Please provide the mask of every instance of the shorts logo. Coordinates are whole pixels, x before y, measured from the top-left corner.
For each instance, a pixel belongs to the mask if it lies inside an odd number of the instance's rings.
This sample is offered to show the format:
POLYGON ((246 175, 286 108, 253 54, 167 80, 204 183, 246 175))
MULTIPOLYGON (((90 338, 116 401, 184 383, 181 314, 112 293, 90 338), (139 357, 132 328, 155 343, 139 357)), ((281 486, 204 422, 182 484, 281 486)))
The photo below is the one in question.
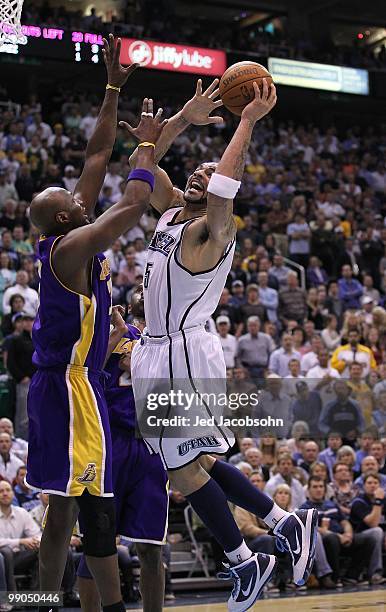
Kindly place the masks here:
POLYGON ((165 232, 157 231, 153 236, 148 248, 162 253, 167 256, 170 252, 172 246, 175 242, 175 238, 165 232))
POLYGON ((94 481, 96 477, 96 464, 94 463, 89 463, 83 473, 82 476, 76 478, 77 481, 81 483, 90 483, 94 481))
POLYGON ((108 260, 107 259, 103 259, 105 260, 100 261, 101 266, 101 270, 100 279, 102 281, 107 279, 107 278, 110 274, 110 264, 108 260))
POLYGON ((189 451, 199 448, 208 447, 218 447, 222 444, 213 436, 206 436, 199 438, 188 440, 177 446, 178 452, 180 456, 184 456, 189 453, 189 451))

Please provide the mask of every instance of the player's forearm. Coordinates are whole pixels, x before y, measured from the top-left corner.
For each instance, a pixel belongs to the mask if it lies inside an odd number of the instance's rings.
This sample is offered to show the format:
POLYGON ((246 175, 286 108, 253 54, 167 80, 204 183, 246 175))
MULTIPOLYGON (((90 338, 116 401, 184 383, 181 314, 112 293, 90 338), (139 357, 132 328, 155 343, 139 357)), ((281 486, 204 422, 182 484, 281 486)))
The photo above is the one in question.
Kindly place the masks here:
MULTIPOLYGON (((188 120, 185 119, 181 110, 177 114, 170 118, 161 135, 156 144, 154 156, 154 161, 157 165, 170 148, 176 138, 190 125, 188 120)), ((130 157, 129 162, 131 167, 134 167, 137 162, 138 149, 136 149, 130 157)))
POLYGON ((162 133, 156 145, 155 152, 155 162, 157 165, 170 148, 177 136, 181 134, 189 125, 189 121, 183 116, 183 111, 181 110, 169 120, 162 133))
POLYGON ((246 119, 241 119, 239 124, 216 169, 216 173, 223 175, 236 180, 241 180, 244 170, 248 150, 251 139, 254 124, 250 121, 246 119))
POLYGON ((105 96, 97 121, 94 131, 88 143, 86 150, 86 159, 93 155, 105 152, 109 156, 113 148, 116 136, 118 102, 119 92, 108 88, 105 94, 105 96))
POLYGON ((114 328, 111 332, 109 338, 107 351, 103 368, 106 364, 114 350, 118 344, 125 334, 126 332, 126 328, 114 328))

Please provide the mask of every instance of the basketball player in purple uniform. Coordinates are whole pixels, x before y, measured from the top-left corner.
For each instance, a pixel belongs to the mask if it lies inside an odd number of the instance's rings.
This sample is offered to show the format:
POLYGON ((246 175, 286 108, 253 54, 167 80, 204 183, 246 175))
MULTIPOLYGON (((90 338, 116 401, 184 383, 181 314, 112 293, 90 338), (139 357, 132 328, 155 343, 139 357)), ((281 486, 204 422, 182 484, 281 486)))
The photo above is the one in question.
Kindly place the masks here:
MULTIPOLYGON (((157 168, 156 183, 151 202, 162 215, 150 244, 144 283, 145 311, 148 335, 134 349, 132 357, 133 386, 137 407, 146 406, 147 394, 158 390, 152 380, 169 380, 173 391, 181 382, 190 384, 191 394, 200 396, 202 386, 209 380, 225 380, 225 365, 219 338, 205 332, 204 324, 216 307, 233 259, 236 230, 233 214, 233 200, 240 185, 252 132, 256 122, 268 113, 276 103, 276 90, 264 80, 262 93, 254 82, 255 98, 243 110, 240 122, 219 163, 203 163, 190 176, 184 191, 174 188, 165 172, 157 168)), ((199 427, 181 429, 178 437, 168 436, 164 426, 157 437, 149 435, 148 442, 161 457, 173 487, 181 491, 224 549, 229 561, 227 576, 234 578, 235 585, 228 602, 228 610, 242 612, 251 608, 271 576, 276 564, 275 557, 252 553, 244 541, 228 507, 230 501, 261 517, 277 537, 278 545, 287 549, 292 557, 294 582, 301 586, 307 579, 313 563, 317 530, 317 514, 314 510, 289 513, 281 509, 267 496, 249 483, 240 471, 225 462, 214 459, 209 453, 225 453, 235 443, 231 431, 215 422, 214 427, 205 426, 205 420, 213 414, 211 405, 201 400, 202 433, 199 427)), ((190 123, 199 124, 193 107, 195 99, 208 110, 218 94, 213 85, 202 95, 200 81, 195 96, 175 117, 171 118, 155 152, 157 162, 179 133, 190 123)), ((166 417, 185 414, 186 407, 169 404, 166 417)))
MULTIPOLYGON (((164 574, 161 545, 165 543, 167 528, 168 504, 168 479, 159 456, 150 454, 145 442, 135 435, 136 420, 134 398, 131 381, 131 353, 134 345, 140 338, 145 326, 142 287, 132 294, 131 303, 132 325, 126 325, 121 317, 110 337, 113 341, 112 352, 105 366, 108 377, 105 389, 105 394, 109 415, 113 450, 112 455, 113 485, 117 522, 117 533, 136 543, 136 548, 141 565, 140 588, 144 612, 162 612, 164 597, 164 574)), ((94 612, 100 608, 99 594, 83 556, 78 567, 78 582, 82 608, 83 612, 94 612)))
POLYGON ((148 205, 153 179, 154 144, 165 126, 160 117, 161 110, 153 119, 153 100, 144 99, 140 125, 131 131, 142 140, 136 170, 131 172, 122 199, 91 224, 88 215, 92 213, 102 185, 116 135, 118 94, 134 67, 122 68, 119 63, 120 42, 111 37, 104 50, 108 79, 107 91, 94 133, 87 147, 85 167, 73 194, 62 188, 48 188, 33 199, 30 211, 31 221, 42 234, 38 250, 40 265, 40 308, 33 328, 34 362, 38 369, 31 382, 28 401, 29 425, 28 484, 50 494, 50 507, 40 547, 40 587, 42 591, 59 591, 70 539, 80 508, 84 521, 84 549, 89 566, 97 582, 104 609, 112 612, 125 610, 121 598, 115 539, 116 528, 112 483, 111 440, 107 409, 100 379, 108 344, 111 307, 111 283, 109 267, 102 253, 123 233, 136 224, 148 205))

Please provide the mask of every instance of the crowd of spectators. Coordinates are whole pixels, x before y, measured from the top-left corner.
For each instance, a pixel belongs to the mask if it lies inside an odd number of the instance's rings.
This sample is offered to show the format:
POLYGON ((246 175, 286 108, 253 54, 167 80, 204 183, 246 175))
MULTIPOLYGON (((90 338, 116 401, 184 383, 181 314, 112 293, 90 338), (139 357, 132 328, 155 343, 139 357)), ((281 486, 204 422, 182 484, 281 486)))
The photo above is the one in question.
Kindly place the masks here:
MULTIPOLYGON (((282 20, 281 28, 256 27, 256 23, 249 27, 240 27, 239 20, 221 24, 221 28, 213 26, 213 22, 204 17, 195 19, 176 14, 172 4, 165 1, 157 3, 142 1, 140 10, 134 10, 130 4, 122 14, 109 13, 103 19, 93 6, 85 15, 82 10, 71 11, 68 6, 60 6, 50 7, 48 1, 40 4, 26 0, 23 9, 22 23, 27 24, 95 32, 105 34, 112 32, 117 35, 152 39, 157 41, 187 44, 192 43, 211 48, 219 48, 252 53, 264 57, 271 56, 309 61, 318 61, 337 65, 361 67, 371 70, 386 70, 386 45, 377 46, 376 50, 356 39, 345 45, 324 40, 321 45, 307 32, 293 36, 286 28, 286 19, 282 20), (172 40, 169 32, 173 32, 172 40)), ((242 10, 237 17, 242 18, 242 10)))
MULTIPOLYGON (((208 330, 220 336, 227 367, 229 388, 252 390, 258 384, 263 389, 254 415, 283 417, 283 427, 274 431, 277 439, 258 433, 253 440, 240 442, 239 455, 230 458, 252 481, 286 507, 316 506, 321 514, 316 575, 324 586, 338 586, 342 578, 341 552, 350 557, 344 580, 359 581, 363 572, 371 583, 380 584, 383 572, 382 554, 384 521, 386 410, 386 222, 385 127, 355 127, 341 133, 334 125, 323 131, 318 125, 298 125, 269 118, 260 122, 254 133, 241 189, 236 201, 237 247, 231 271, 208 330)), ((34 575, 41 527, 24 514, 35 510, 41 518, 44 499, 24 487, 23 474, 28 436, 26 398, 33 370, 31 329, 38 305, 38 274, 35 251, 38 234, 29 222, 28 207, 34 193, 50 185, 73 189, 82 168, 85 144, 95 126, 98 109, 92 97, 59 90, 53 111, 43 111, 40 99, 33 95, 17 116, 11 108, 0 111, 0 299, 3 365, 15 385, 14 429, 9 425, 0 436, 0 576, 10 589, 12 575, 29 567, 34 575), (20 527, 18 532, 10 530, 10 522, 20 527)), ((111 266, 114 303, 127 305, 132 291, 142 282, 147 247, 158 219, 150 210, 136 227, 116 241, 106 253, 111 266)), ((224 126, 196 128, 180 135, 161 163, 178 186, 183 187, 189 174, 202 160, 218 160, 234 127, 229 115, 224 126)), ((128 160, 137 143, 119 128, 113 154, 98 203, 97 216, 107 209, 121 196, 129 169, 128 160)), ((271 551, 266 527, 236 508, 235 515, 250 545, 271 551)), ((121 97, 120 116, 132 122, 140 101, 121 97)), ((65 588, 71 593, 75 550, 74 544, 65 588)), ((283 553, 283 584, 289 587, 288 560, 283 553)), ((165 99, 165 116, 170 116, 174 107, 165 99)))

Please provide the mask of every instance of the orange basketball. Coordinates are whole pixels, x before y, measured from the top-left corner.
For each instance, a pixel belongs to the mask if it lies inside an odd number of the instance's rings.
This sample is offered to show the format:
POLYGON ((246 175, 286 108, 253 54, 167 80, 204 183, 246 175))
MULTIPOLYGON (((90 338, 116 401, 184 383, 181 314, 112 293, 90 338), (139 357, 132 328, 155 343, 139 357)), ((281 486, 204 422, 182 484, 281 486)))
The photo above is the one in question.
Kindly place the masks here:
POLYGON ((269 86, 272 82, 272 77, 265 67, 257 63, 250 61, 243 61, 232 65, 226 70, 222 76, 219 84, 220 96, 225 107, 231 112, 237 115, 241 115, 243 109, 254 97, 253 83, 255 80, 262 90, 262 79, 266 78, 269 86))

